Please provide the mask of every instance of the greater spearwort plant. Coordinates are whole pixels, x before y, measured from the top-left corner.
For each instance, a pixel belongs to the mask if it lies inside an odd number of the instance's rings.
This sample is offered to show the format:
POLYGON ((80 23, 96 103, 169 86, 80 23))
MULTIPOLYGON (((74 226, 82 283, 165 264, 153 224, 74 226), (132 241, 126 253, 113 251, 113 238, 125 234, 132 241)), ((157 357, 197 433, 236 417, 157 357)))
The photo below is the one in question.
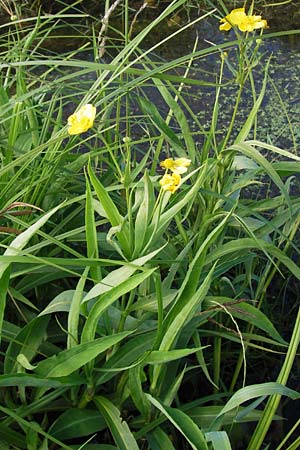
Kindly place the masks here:
POLYGON ((269 84, 269 68, 273 62, 259 49, 268 38, 268 21, 255 13, 255 2, 229 12, 222 0, 211 1, 202 16, 192 1, 180 0, 165 2, 145 1, 140 8, 127 0, 105 0, 100 20, 80 10, 81 2, 68 5, 53 1, 53 10, 25 16, 28 3, 0 3, 9 18, 1 27, 0 125, 1 181, 0 329, 1 343, 0 406, 0 448, 16 450, 230 450, 297 449, 300 419, 274 435, 271 424, 282 422, 287 410, 277 411, 283 395, 289 409, 300 400, 299 388, 292 373, 300 341, 299 297, 285 303, 277 292, 283 283, 287 293, 300 279, 298 237, 300 201, 290 186, 300 170, 300 156, 260 135, 255 124, 269 84), (158 52, 165 43, 168 47, 204 20, 209 20, 216 33, 228 31, 226 43, 199 45, 197 35, 191 52, 164 62, 158 52), (192 109, 193 99, 208 96, 215 95, 209 125, 192 109), (214 61, 211 75, 199 68, 207 55, 214 61), (252 105, 241 122, 245 90, 252 105), (169 32, 158 41, 151 41, 166 24, 169 32), (288 330, 281 326, 281 307, 290 324, 288 330), (60 52, 44 47, 58 38, 60 52), (231 86, 232 108, 223 106, 231 86), (153 19, 139 26, 146 9, 153 19), (73 33, 68 40, 64 23, 69 22, 73 33))

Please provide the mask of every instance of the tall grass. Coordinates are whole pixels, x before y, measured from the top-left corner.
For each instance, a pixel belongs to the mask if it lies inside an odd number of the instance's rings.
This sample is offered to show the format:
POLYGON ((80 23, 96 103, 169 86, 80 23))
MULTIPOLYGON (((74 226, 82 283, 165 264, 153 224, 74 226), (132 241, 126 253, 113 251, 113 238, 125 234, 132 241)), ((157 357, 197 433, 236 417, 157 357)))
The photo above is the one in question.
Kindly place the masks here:
POLYGON ((235 30, 231 40, 199 50, 197 38, 192 52, 166 62, 157 55, 161 45, 171 46, 174 39, 209 17, 218 34, 218 20, 229 12, 220 0, 202 15, 192 16, 187 0, 174 0, 161 7, 153 19, 138 32, 137 25, 150 1, 135 12, 126 0, 118 2, 106 1, 103 22, 92 19, 66 5, 60 13, 23 18, 18 14, 1 26, 1 84, 0 91, 1 201, 0 312, 1 346, 1 414, 0 435, 1 449, 86 449, 105 450, 262 449, 271 444, 291 449, 298 447, 297 429, 299 421, 276 440, 269 427, 283 419, 277 409, 282 395, 296 402, 300 394, 287 386, 299 344, 300 329, 299 312, 287 335, 273 323, 267 308, 272 286, 276 288, 290 275, 299 280, 298 251, 299 198, 290 191, 291 180, 299 171, 300 156, 262 140, 255 129, 269 81, 268 69, 273 62, 260 54, 259 43, 273 33, 243 33, 235 30), (96 120, 87 132, 69 135, 67 118, 85 104, 93 104, 97 109, 96 120), (209 127, 202 123, 190 104, 190 86, 200 98, 210 89, 215 95, 209 127), (188 19, 150 47, 147 40, 168 20, 179 15, 188 19), (220 109, 229 84, 235 88, 235 101, 224 130, 220 109), (196 64, 215 54, 215 75, 195 77, 196 64), (261 378, 255 368, 256 361, 270 356, 277 363, 273 373, 261 378), (71 22, 78 42, 71 50, 63 50, 70 39, 64 36, 64 21, 71 22), (252 105, 243 123, 238 119, 245 90, 251 93, 252 105), (180 185, 168 191, 165 176, 179 175, 180 185), (179 170, 167 171, 159 164, 167 159, 179 164, 179 170), (248 195, 262 185, 269 186, 259 198, 248 195), (61 52, 48 49, 53 39, 59 39, 61 52), (119 30, 111 25, 114 15, 121 17, 119 30), (235 57, 228 58, 228 49, 234 49, 235 57), (259 81, 252 69, 259 67, 259 81))

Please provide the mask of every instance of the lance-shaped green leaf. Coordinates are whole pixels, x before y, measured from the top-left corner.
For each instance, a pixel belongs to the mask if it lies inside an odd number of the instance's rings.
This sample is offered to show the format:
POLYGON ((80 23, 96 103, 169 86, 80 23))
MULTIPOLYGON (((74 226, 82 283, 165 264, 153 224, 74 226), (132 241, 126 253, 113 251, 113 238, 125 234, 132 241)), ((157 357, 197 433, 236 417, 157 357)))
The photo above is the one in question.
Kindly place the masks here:
POLYGON ((205 347, 180 349, 165 351, 153 351, 149 353, 149 356, 147 356, 144 362, 147 364, 164 364, 168 362, 183 358, 200 350, 201 349, 208 347, 206 345, 205 347))
POLYGON ((204 309, 212 307, 218 309, 218 305, 220 305, 220 310, 222 310, 221 305, 225 306, 224 307, 223 312, 226 311, 227 306, 231 314, 235 317, 248 322, 249 323, 264 331, 279 342, 286 345, 286 342, 280 335, 268 317, 259 309, 251 304, 243 302, 234 303, 231 298, 223 297, 218 297, 210 296, 206 298, 205 305, 203 305, 204 309))
POLYGON ((118 348, 117 350, 102 366, 100 375, 96 382, 96 385, 102 384, 108 381, 119 374, 123 370, 128 370, 131 366, 137 364, 138 359, 142 359, 145 354, 153 347, 153 343, 155 336, 155 332, 148 332, 141 335, 135 336, 118 348))
POLYGON ((161 450, 162 448, 165 450, 175 450, 175 448, 172 443, 167 434, 159 427, 158 427, 154 430, 147 434, 147 439, 150 445, 151 450, 161 450))
POLYGON ((290 209, 290 213, 292 211, 292 207, 290 198, 286 189, 280 177, 269 161, 257 150, 252 146, 248 144, 241 142, 242 143, 234 144, 228 149, 240 152, 252 159, 264 169, 266 173, 271 179, 275 183, 282 193, 284 197, 286 202, 290 209))
POLYGON ((134 256, 140 255, 142 250, 145 246, 145 239, 148 223, 149 223, 154 202, 154 192, 153 185, 150 179, 147 171, 146 171, 143 178, 143 199, 140 205, 136 216, 135 225, 135 235, 134 237, 135 241, 134 256))
POLYGON ((82 367, 108 349, 128 336, 131 332, 122 332, 114 335, 96 339, 92 342, 87 342, 66 350, 62 351, 56 355, 53 356, 38 363, 35 371, 37 375, 44 377, 59 377, 66 376, 72 373, 82 367))
POLYGON ((156 87, 166 102, 170 109, 170 110, 175 117, 181 129, 182 133, 182 137, 184 140, 186 148, 188 152, 188 156, 194 163, 195 159, 195 155, 196 151, 194 138, 191 132, 188 119, 187 119, 186 115, 180 106, 178 102, 178 97, 173 98, 171 94, 171 82, 166 81, 166 82, 170 89, 161 81, 157 80, 153 77, 153 81, 156 87))
POLYGON ((78 386, 83 384, 87 381, 85 379, 77 375, 72 375, 64 377, 55 378, 43 377, 32 374, 22 373, 16 373, 18 374, 6 375, 0 375, 0 387, 16 387, 14 386, 24 387, 28 386, 33 387, 41 387, 49 389, 52 388, 57 388, 67 386, 78 386))
POLYGON ((154 272, 156 268, 146 270, 141 273, 134 275, 130 278, 126 280, 102 295, 100 297, 93 306, 90 311, 82 332, 81 342, 88 342, 93 340, 95 335, 98 321, 105 310, 119 298, 124 295, 136 288, 154 272))
MULTIPOLYGON (((85 217, 86 238, 87 248, 87 258, 98 258, 99 256, 98 247, 97 230, 96 228, 94 211, 92 193, 91 194, 90 184, 86 176, 86 194, 85 217)), ((101 267, 99 263, 98 265, 90 268, 90 272, 91 276, 95 282, 100 281, 101 277, 101 267)))
POLYGON ((209 450, 204 435, 197 425, 193 421, 189 416, 182 411, 174 408, 168 407, 163 405, 150 395, 146 393, 146 396, 150 402, 166 416, 175 427, 179 430, 189 443, 193 450, 209 450))
MULTIPOLYGON (((215 266, 213 266, 201 285, 193 296, 183 306, 181 311, 176 312, 176 315, 172 315, 172 319, 169 319, 159 349, 161 351, 166 351, 170 350, 170 349, 180 333, 181 333, 183 327, 192 317, 196 309, 201 303, 204 299, 207 293, 210 286, 215 266)), ((152 388, 155 387, 162 369, 162 366, 158 365, 154 367, 153 372, 152 388)))
POLYGON ((64 440, 69 439, 77 438, 82 436, 86 436, 94 433, 99 432, 106 428, 106 424, 102 416, 98 411, 90 409, 80 409, 72 408, 65 411, 56 419, 48 430, 51 435, 56 438, 64 440))
POLYGON ((142 97, 138 98, 141 108, 149 117, 154 125, 164 137, 167 142, 174 148, 179 157, 187 157, 184 147, 180 140, 175 133, 167 124, 160 114, 154 103, 142 97))
POLYGON ((282 264, 286 266, 297 279, 300 279, 300 270, 298 266, 294 263, 292 259, 288 257, 285 253, 274 245, 267 242, 262 239, 242 238, 240 239, 234 240, 220 246, 215 250, 208 255, 205 260, 205 265, 208 265, 215 261, 219 259, 224 259, 224 257, 233 254, 231 253, 236 253, 240 255, 246 252, 248 253, 250 249, 262 250, 266 253, 269 253, 272 257, 276 257, 282 264))
POLYGON ((126 422, 121 418, 120 411, 106 398, 101 396, 97 396, 94 400, 95 403, 105 420, 110 430, 114 440, 119 450, 139 450, 137 443, 126 422))
POLYGON ((111 272, 92 288, 83 299, 83 302, 90 300, 106 292, 111 290, 113 288, 118 286, 121 282, 125 281, 145 264, 157 255, 164 247, 164 245, 158 249, 142 257, 138 258, 111 272))
POLYGON ((18 354, 22 354, 30 361, 35 356, 40 345, 44 339, 49 319, 50 318, 44 317, 32 319, 27 325, 26 324, 23 328, 17 335, 10 343, 8 347, 5 355, 4 366, 4 372, 5 374, 17 372, 18 365, 17 358, 18 354))
POLYGON ((68 317, 68 329, 67 348, 71 348, 78 344, 78 329, 80 313, 80 307, 83 295, 83 292, 87 276, 90 268, 86 267, 80 279, 79 280, 71 302, 68 317))
POLYGON ((279 383, 275 382, 268 382, 266 383, 258 384, 245 387, 237 391, 226 404, 223 408, 219 413, 216 419, 220 417, 231 410, 239 406, 243 403, 250 400, 262 396, 277 395, 283 395, 295 400, 300 398, 300 393, 297 392, 279 383))
POLYGON ((215 431, 211 432, 205 433, 205 435, 207 442, 211 442, 214 450, 232 450, 232 449, 227 433, 224 431, 215 431))

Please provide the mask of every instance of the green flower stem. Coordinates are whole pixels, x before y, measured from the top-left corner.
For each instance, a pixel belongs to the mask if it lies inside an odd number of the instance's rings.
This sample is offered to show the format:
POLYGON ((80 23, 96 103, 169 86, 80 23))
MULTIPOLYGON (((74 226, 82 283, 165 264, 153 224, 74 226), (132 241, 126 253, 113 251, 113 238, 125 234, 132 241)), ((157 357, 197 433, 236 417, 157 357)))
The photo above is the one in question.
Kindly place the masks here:
MULTIPOLYGON (((247 449, 248 450, 259 450, 268 431, 281 399, 281 395, 272 395, 269 399, 265 408, 262 416, 258 424, 247 449)), ((300 343, 300 308, 299 308, 290 343, 283 365, 277 379, 277 382, 283 385, 286 385, 288 379, 296 356, 298 347, 300 343)))
POLYGON ((222 146, 222 150, 224 150, 225 149, 232 132, 233 128, 235 124, 235 121, 238 110, 241 97, 243 90, 243 80, 242 82, 241 80, 240 85, 237 95, 233 113, 231 119, 228 129, 227 133, 222 146))
POLYGON ((225 149, 232 132, 233 128, 235 124, 236 117, 238 110, 239 105, 245 82, 245 80, 247 76, 244 71, 245 61, 245 45, 243 41, 244 40, 240 40, 239 36, 237 36, 239 41, 240 58, 239 59, 239 72, 237 80, 239 84, 239 89, 237 95, 233 113, 231 118, 230 125, 229 125, 227 133, 222 146, 222 150, 224 150, 225 149))

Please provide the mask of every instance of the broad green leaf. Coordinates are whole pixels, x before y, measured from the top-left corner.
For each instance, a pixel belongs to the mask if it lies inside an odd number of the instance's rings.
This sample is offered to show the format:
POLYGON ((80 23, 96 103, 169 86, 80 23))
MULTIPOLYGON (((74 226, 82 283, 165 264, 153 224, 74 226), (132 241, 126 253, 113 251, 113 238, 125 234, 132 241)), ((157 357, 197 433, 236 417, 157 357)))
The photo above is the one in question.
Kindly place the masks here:
POLYGON ((19 353, 16 358, 17 362, 19 365, 20 366, 29 371, 30 371, 34 370, 36 366, 32 365, 24 354, 20 353, 19 353))
POLYGON ((20 332, 21 328, 18 326, 12 323, 5 320, 3 321, 2 336, 3 340, 10 342, 12 339, 13 341, 19 332, 20 332))
POLYGON ((137 443, 126 422, 121 418, 120 412, 112 402, 106 398, 101 396, 98 396, 93 399, 96 405, 100 411, 106 422, 110 430, 114 440, 119 450, 139 450, 137 443))
POLYGON ((86 322, 82 331, 81 342, 85 343, 93 340, 95 335, 98 321, 105 310, 111 305, 119 298, 131 291, 137 287, 151 275, 157 268, 146 270, 144 272, 134 275, 102 295, 99 298, 94 304, 91 309, 87 318, 86 322))
POLYGON ((163 397, 162 402, 165 406, 170 406, 178 395, 178 392, 182 384, 185 375, 187 371, 185 367, 176 377, 174 380, 172 380, 170 385, 166 391, 163 397))
MULTIPOLYGON (((172 321, 170 320, 168 321, 168 325, 165 330, 159 349, 161 351, 167 351, 170 349, 180 333, 181 333, 182 329, 192 317, 196 309, 201 303, 204 299, 210 287, 211 282, 215 266, 213 266, 203 282, 194 295, 189 300, 186 304, 182 306, 182 310, 177 312, 176 315, 172 315, 172 321)), ((162 368, 163 367, 158 365, 154 367, 153 372, 152 389, 156 385, 159 376, 162 368)))
POLYGON ((188 156, 194 163, 195 159, 195 154, 196 152, 194 139, 191 132, 190 128, 189 123, 185 114, 176 100, 172 96, 169 89, 160 81, 153 79, 156 87, 166 102, 170 109, 174 115, 181 129, 183 138, 185 143, 185 146, 188 152, 188 156))
POLYGON ((121 370, 127 369, 133 364, 146 354, 152 347, 155 336, 154 332, 148 332, 141 335, 134 337, 127 342, 126 342, 102 365, 101 369, 101 373, 96 383, 97 385, 102 384, 108 381, 115 376, 119 374, 121 370))
POLYGON ((207 442, 211 442, 214 450, 232 450, 232 449, 227 433, 224 431, 215 431, 211 432, 205 433, 205 435, 207 442))
MULTIPOLYGON (((204 310, 208 307, 218 307, 218 304, 223 305, 226 309, 228 303, 228 309, 230 313, 235 317, 248 322, 249 323, 266 332, 271 337, 281 343, 286 344, 286 342, 280 335, 270 320, 263 312, 253 305, 245 302, 239 302, 235 305, 231 298, 222 297, 218 297, 208 296, 205 301, 206 304, 202 306, 204 310)), ((225 309, 220 308, 226 315, 225 309)))
POLYGON ((232 397, 226 404, 219 413, 217 417, 218 418, 233 409, 239 406, 243 403, 257 397, 264 396, 275 395, 277 394, 286 396, 294 400, 300 399, 300 393, 285 386, 276 382, 268 382, 265 383, 248 386, 237 391, 232 397))
MULTIPOLYGON (((87 258, 98 258, 99 256, 98 247, 97 232, 94 213, 93 200, 89 182, 86 176, 86 195, 85 218, 86 237, 87 247, 87 258)), ((90 274, 93 280, 97 282, 101 280, 101 269, 100 264, 90 268, 90 274)))
POLYGON ((212 252, 206 257, 205 264, 209 265, 215 260, 222 259, 226 256, 236 252, 237 252, 240 256, 242 252, 247 252, 252 249, 260 250, 261 252, 262 249, 268 253, 273 257, 277 258, 279 262, 286 266, 297 279, 300 279, 300 269, 285 253, 275 246, 261 239, 256 240, 249 238, 242 238, 240 239, 234 240, 220 246, 212 252))
POLYGON ((36 387, 53 388, 57 388, 65 386, 78 386, 83 384, 87 381, 83 378, 78 376, 73 375, 65 377, 55 378, 41 377, 36 375, 24 373, 16 373, 18 374, 6 375, 0 375, 0 387, 27 386, 36 387))
POLYGON ((265 170, 266 173, 277 186, 282 193, 288 206, 292 210, 290 198, 282 181, 280 177, 269 161, 257 150, 253 147, 245 143, 241 142, 231 146, 228 150, 232 150, 240 152, 252 159, 265 170))
POLYGON ((114 335, 96 339, 92 342, 87 342, 76 346, 70 349, 65 350, 53 356, 38 363, 35 371, 37 375, 44 377, 59 377, 66 376, 77 370, 120 341, 128 336, 131 332, 123 332, 114 335))
MULTIPOLYGON (((223 406, 215 405, 209 406, 201 406, 193 407, 189 409, 185 409, 185 411, 200 428, 206 431, 209 430, 213 422, 223 408, 223 406)), ((247 407, 239 406, 238 413, 236 409, 233 409, 224 414, 222 418, 222 426, 229 425, 235 422, 239 423, 258 422, 262 415, 263 411, 254 409, 248 410, 247 407)), ((282 420, 282 417, 278 416, 275 416, 275 420, 282 420)))
POLYGON ((110 290, 125 281, 145 264, 157 255, 164 247, 164 246, 142 257, 138 258, 119 268, 111 272, 90 290, 84 298, 83 303, 98 296, 110 290))
POLYGON ((208 235, 199 247, 189 266, 186 274, 180 286, 176 300, 173 304, 165 319, 164 326, 168 327, 169 323, 180 313, 187 303, 189 303, 191 298, 197 290, 199 285, 199 281, 203 268, 207 260, 207 252, 223 230, 231 216, 231 212, 229 212, 213 230, 208 235))
POLYGON ((204 374, 211 385, 215 387, 216 390, 218 387, 214 382, 212 379, 208 369, 208 365, 204 356, 204 352, 201 350, 206 347, 201 347, 201 342, 199 334, 196 330, 193 334, 194 345, 201 348, 197 351, 196 356, 197 360, 204 374))
POLYGON ((150 179, 147 171, 146 171, 143 178, 143 199, 140 205, 136 216, 135 225, 135 240, 134 257, 140 255, 145 245, 145 238, 148 224, 150 220, 152 211, 154 195, 152 183, 150 179))
POLYGON ((165 331, 160 347, 159 351, 168 351, 171 347, 177 336, 181 331, 183 327, 192 317, 196 309, 201 303, 204 299, 209 289, 214 272, 215 266, 213 266, 194 295, 183 305, 181 311, 176 311, 176 314, 172 314, 168 322, 168 326, 165 331))
POLYGON ((236 155, 234 158, 231 168, 239 171, 242 170, 251 170, 255 169, 255 170, 259 168, 259 166, 251 159, 250 158, 243 155, 236 155))
POLYGON ((74 298, 75 290, 66 290, 57 295, 46 307, 39 315, 40 316, 41 316, 58 312, 69 312, 70 308, 73 298, 74 298))
POLYGON ((202 432, 191 418, 184 413, 184 412, 174 408, 168 407, 163 405, 150 395, 146 393, 146 396, 152 404, 164 414, 170 421, 183 435, 189 443, 193 450, 208 450, 205 438, 202 432))
MULTIPOLYGON (((252 146, 259 147, 269 150, 273 153, 276 153, 283 156, 293 160, 300 161, 300 156, 297 155, 288 151, 275 146, 266 142, 262 142, 257 140, 249 140, 244 143, 246 143, 252 146)), ((276 165, 282 163, 277 161, 272 164, 276 167, 276 165)), ((283 163, 292 164, 294 164, 287 161, 282 161, 283 163)), ((296 169, 294 170, 298 171, 299 166, 300 165, 296 164, 296 169)))
POLYGON ((128 374, 128 388, 130 392, 131 397, 134 403, 136 408, 143 416, 145 418, 149 417, 150 409, 150 404, 146 397, 142 387, 142 375, 143 377, 142 368, 143 366, 139 365, 136 365, 129 369, 128 374))
POLYGON ((154 125, 164 137, 167 142, 173 147, 179 157, 187 157, 187 155, 183 145, 180 140, 171 128, 167 124, 160 114, 153 102, 151 102, 143 97, 139 97, 138 100, 141 106, 141 108, 149 117, 154 125))
POLYGON ((155 430, 147 434, 147 439, 149 443, 151 450, 175 450, 175 449, 171 441, 166 433, 159 427, 158 426, 155 430))
POLYGON ((80 314, 80 309, 81 303, 83 296, 84 288, 87 276, 90 269, 89 267, 86 267, 84 271, 77 284, 72 301, 70 305, 70 308, 68 316, 68 331, 67 344, 67 348, 71 348, 78 344, 79 341, 78 336, 78 330, 80 314))
POLYGON ((38 436, 37 430, 30 428, 28 428, 26 434, 26 438, 27 450, 37 450, 38 442, 39 441, 38 436))
POLYGON ((18 367, 17 356, 23 353, 29 362, 35 356, 40 345, 44 340, 49 320, 49 318, 45 317, 37 317, 30 321, 18 334, 15 339, 11 341, 8 347, 5 355, 4 366, 4 373, 6 374, 13 373, 18 371, 18 367))
POLYGON ((179 359, 184 358, 200 350, 200 348, 206 348, 207 346, 205 347, 196 348, 188 349, 180 349, 165 351, 151 351, 148 357, 147 358, 146 356, 145 363, 150 364, 162 364, 179 359))
POLYGON ((94 433, 99 432, 106 428, 106 423, 101 415, 98 410, 86 409, 78 409, 72 408, 65 411, 53 422, 48 431, 51 435, 58 439, 63 439, 61 440, 69 439, 78 438, 82 436, 86 436, 94 433))

